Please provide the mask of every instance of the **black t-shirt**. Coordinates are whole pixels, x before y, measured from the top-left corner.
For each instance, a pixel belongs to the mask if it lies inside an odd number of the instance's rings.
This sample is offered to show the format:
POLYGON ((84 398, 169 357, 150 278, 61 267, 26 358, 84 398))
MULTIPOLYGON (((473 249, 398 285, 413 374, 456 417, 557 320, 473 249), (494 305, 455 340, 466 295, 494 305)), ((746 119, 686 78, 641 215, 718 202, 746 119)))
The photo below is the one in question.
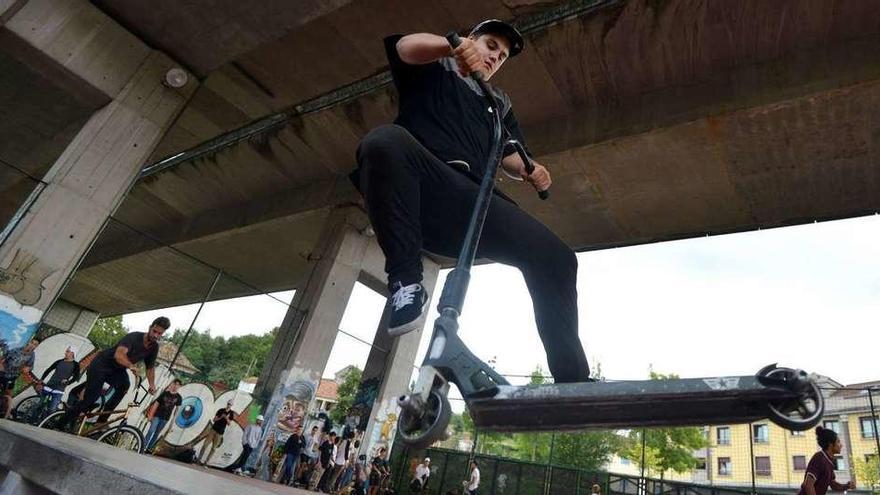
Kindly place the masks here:
MULTIPOLYGON (((493 140, 493 119, 480 89, 470 77, 464 78, 459 75, 454 58, 444 58, 432 63, 420 65, 411 65, 402 61, 396 47, 397 43, 403 36, 398 34, 387 37, 384 42, 393 80, 399 94, 399 111, 395 123, 405 128, 425 147, 444 162, 459 160, 467 162, 470 168, 469 176, 478 181, 484 175, 493 140)), ((499 103, 505 128, 526 147, 525 142, 517 121, 512 110, 510 98, 502 90, 489 85, 499 103)), ((504 149, 504 157, 515 153, 513 146, 504 149)))
POLYGON ((176 393, 172 393, 166 390, 162 392, 156 400, 158 405, 155 414, 155 416, 161 419, 169 420, 172 412, 175 407, 181 405, 182 401, 180 394, 176 393))
POLYGON ((96 359, 96 363, 106 366, 112 366, 121 369, 125 368, 117 363, 114 357, 117 347, 124 347, 128 348, 127 357, 134 364, 144 361, 146 368, 153 368, 158 355, 159 344, 155 344, 149 348, 145 347, 144 342, 145 332, 131 332, 124 337, 113 347, 103 350, 96 359))
POLYGON ((292 455, 299 455, 305 446, 305 440, 302 435, 292 434, 287 440, 285 444, 285 453, 292 455))
POLYGON ((79 379, 80 369, 79 363, 75 360, 67 361, 63 359, 59 359, 43 372, 41 379, 47 387, 56 390, 61 390, 71 383, 79 379), (54 371, 52 377, 46 382, 46 377, 54 371))
POLYGON ((320 460, 322 467, 327 468, 331 462, 332 458, 334 443, 326 439, 319 447, 320 455, 320 460))
POLYGON ((225 408, 224 408, 217 411, 213 422, 212 427, 216 432, 220 434, 224 434, 227 426, 228 422, 234 420, 235 416, 234 412, 225 408))

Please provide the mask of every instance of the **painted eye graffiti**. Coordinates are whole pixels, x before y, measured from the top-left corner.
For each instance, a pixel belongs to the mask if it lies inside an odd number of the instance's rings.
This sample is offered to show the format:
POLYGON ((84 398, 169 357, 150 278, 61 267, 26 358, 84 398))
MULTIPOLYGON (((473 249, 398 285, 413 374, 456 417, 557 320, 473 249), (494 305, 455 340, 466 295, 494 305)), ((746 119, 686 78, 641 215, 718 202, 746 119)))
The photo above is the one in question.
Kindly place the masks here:
POLYGON ((183 399, 179 412, 175 421, 178 427, 183 428, 188 428, 195 424, 202 417, 203 407, 202 400, 198 397, 190 396, 183 399))

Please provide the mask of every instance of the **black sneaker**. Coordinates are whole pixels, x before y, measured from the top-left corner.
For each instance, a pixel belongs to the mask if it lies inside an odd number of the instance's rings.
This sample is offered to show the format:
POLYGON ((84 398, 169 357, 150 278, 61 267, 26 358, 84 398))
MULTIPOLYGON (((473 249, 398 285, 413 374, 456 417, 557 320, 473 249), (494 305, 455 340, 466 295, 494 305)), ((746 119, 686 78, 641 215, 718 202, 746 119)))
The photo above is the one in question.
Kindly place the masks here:
POLYGON ((416 283, 404 286, 399 281, 392 285, 393 294, 391 299, 392 305, 392 313, 390 319, 388 332, 393 338, 410 332, 418 328, 417 321, 422 314, 428 302, 428 296, 426 291, 420 283, 416 283))

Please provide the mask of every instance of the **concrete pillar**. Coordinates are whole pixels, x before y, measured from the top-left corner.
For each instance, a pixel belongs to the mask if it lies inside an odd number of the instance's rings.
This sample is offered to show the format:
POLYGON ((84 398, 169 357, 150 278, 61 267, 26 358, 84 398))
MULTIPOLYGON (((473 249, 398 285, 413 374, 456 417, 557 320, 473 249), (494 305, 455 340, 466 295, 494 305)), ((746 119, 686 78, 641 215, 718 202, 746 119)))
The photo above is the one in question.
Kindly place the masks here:
MULTIPOLYGON (((255 393, 269 401, 266 411, 266 431, 258 452, 265 459, 268 444, 274 443, 290 424, 300 423, 300 418, 309 410, 338 332, 338 328, 355 283, 359 281, 385 293, 384 257, 374 237, 363 234, 366 220, 360 210, 348 209, 333 212, 311 257, 314 261, 313 273, 305 286, 298 290, 276 338, 275 344, 262 373, 255 393)), ((408 384, 421 332, 415 332, 389 343, 387 333, 382 329, 377 336, 377 346, 390 350, 391 357, 382 356, 371 359, 368 368, 384 378, 378 387, 381 398, 396 397, 408 384)), ((425 283, 432 288, 439 270, 437 264, 425 259, 425 283)), ((385 411, 383 415, 369 417, 375 421, 387 421, 390 412, 385 411)), ((269 479, 263 461, 260 478, 269 479)))
MULTIPOLYGON (((360 452, 365 453, 371 458, 380 446, 385 446, 389 454, 396 430, 399 409, 396 402, 398 396, 408 390, 414 367, 416 357, 428 311, 423 314, 418 330, 395 339, 387 334, 387 321, 390 314, 390 305, 386 305, 363 375, 363 387, 378 387, 364 431, 360 452)), ((423 284, 430 292, 436 284, 440 268, 438 264, 426 257, 423 261, 423 284)), ((426 307, 430 307, 440 295, 431 293, 431 300, 426 307)))
POLYGON ((22 52, 37 66, 63 74, 75 82, 65 85, 72 91, 79 90, 106 95, 110 103, 94 113, 43 178, 46 187, 0 249, 0 336, 12 346, 22 345, 37 328, 43 314, 56 297, 108 217, 116 208, 136 178, 144 162, 193 92, 197 83, 192 76, 183 88, 173 90, 161 84, 166 72, 177 65, 165 55, 150 48, 85 0, 31 0, 27 2, 0 2, 0 20, 4 33, 26 47, 22 52))
POLYGON ((265 399, 277 386, 283 376, 290 376, 290 370, 297 370, 297 375, 311 384, 311 401, 316 390, 336 337, 343 313, 361 270, 361 264, 368 245, 376 240, 360 233, 350 210, 335 210, 327 221, 315 249, 309 255, 313 263, 311 276, 304 286, 298 289, 279 330, 272 350, 264 366, 254 394, 265 399))

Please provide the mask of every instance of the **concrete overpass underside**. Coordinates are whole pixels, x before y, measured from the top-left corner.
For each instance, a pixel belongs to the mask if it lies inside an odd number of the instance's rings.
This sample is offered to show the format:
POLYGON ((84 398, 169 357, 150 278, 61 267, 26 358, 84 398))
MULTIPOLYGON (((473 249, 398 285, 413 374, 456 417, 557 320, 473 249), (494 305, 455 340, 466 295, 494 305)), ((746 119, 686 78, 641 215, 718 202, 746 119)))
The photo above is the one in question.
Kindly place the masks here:
MULTIPOLYGON (((308 276, 309 258, 334 208, 360 208, 360 198, 348 182, 358 141, 371 128, 394 120, 396 94, 388 79, 381 38, 388 33, 422 31, 441 33, 491 17, 515 20, 527 34, 527 50, 501 71, 496 83, 509 92, 533 153, 555 174, 551 200, 541 203, 527 187, 500 179, 498 185, 578 251, 780 226, 876 213, 880 206, 880 19, 872 1, 742 1, 738 2, 662 1, 480 2, 302 1, 292 11, 287 2, 271 1, 231 8, 238 3, 219 0, 200 10, 169 0, 146 3, 94 0, 103 11, 152 46, 162 49, 204 80, 159 145, 141 177, 80 266, 61 298, 108 315, 198 301, 215 270, 186 257, 193 256, 246 282, 221 284, 213 298, 301 287, 308 276)), ((44 124, 44 140, 65 147, 65 130, 101 103, 97 96, 83 95, 44 124)), ((35 117, 16 126, 24 141, 38 143, 35 117)), ((6 161, 18 163, 27 151, 1 150, 6 161)), ((49 104, 25 99, 19 104, 49 104)))

